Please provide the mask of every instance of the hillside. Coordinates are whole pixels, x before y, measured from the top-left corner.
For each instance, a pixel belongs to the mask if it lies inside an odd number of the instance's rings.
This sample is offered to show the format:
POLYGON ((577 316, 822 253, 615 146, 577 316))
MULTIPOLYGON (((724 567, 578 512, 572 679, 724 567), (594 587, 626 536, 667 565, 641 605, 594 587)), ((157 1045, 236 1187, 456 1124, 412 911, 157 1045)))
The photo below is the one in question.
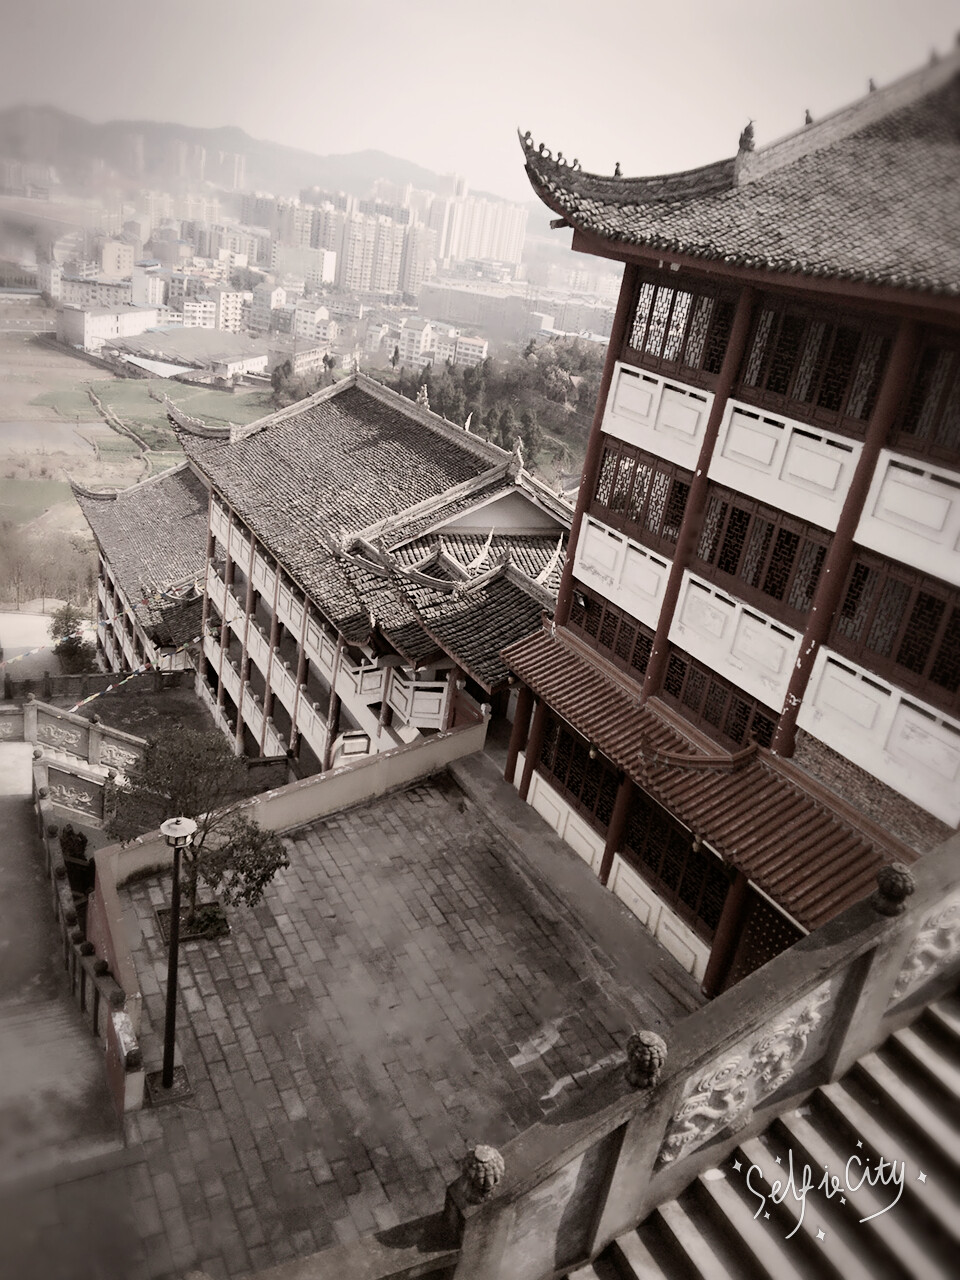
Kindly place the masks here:
POLYGON ((295 197, 303 187, 316 186, 365 196, 377 178, 437 191, 441 175, 410 161, 374 149, 345 154, 320 155, 252 137, 236 127, 202 128, 149 121, 114 121, 98 124, 49 106, 18 106, 0 111, 0 157, 52 164, 66 184, 92 185, 108 179, 140 188, 170 176, 171 154, 178 143, 206 148, 209 168, 215 168, 220 153, 241 153, 246 157, 245 188, 295 197))

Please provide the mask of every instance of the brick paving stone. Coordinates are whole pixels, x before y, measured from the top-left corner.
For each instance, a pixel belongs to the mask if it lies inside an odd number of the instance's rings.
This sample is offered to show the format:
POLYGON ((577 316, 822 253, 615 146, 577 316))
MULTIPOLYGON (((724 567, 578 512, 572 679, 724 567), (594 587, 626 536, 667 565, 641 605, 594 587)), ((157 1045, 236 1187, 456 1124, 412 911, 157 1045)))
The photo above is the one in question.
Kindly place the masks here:
MULTIPOLYGON (((292 861, 254 910, 231 910, 231 933, 222 939, 189 944, 183 949, 178 1045, 195 1093, 186 1104, 129 1117, 126 1135, 146 1156, 128 1183, 139 1260, 128 1280, 176 1280, 193 1267, 228 1279, 437 1210, 470 1142, 503 1142, 569 1097, 591 1063, 621 1047, 637 1020, 661 1029, 670 998, 619 985, 604 957, 580 938, 575 915, 544 899, 516 869, 501 840, 449 779, 441 777, 316 824, 286 838, 292 861)), ((163 881, 144 880, 121 890, 125 908, 135 912, 143 934, 136 958, 145 999, 141 1036, 147 1063, 159 1062, 166 982, 165 957, 152 912, 166 898, 163 881)))

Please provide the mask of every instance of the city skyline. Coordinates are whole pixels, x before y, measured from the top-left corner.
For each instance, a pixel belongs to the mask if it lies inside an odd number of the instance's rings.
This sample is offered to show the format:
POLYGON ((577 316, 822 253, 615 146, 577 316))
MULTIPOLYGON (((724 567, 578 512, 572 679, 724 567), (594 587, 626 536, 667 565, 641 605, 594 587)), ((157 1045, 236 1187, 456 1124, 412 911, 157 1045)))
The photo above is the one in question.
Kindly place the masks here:
POLYGON ((572 4, 507 6, 495 0, 479 19, 457 16, 433 3, 419 3, 416 23, 378 2, 364 6, 366 18, 279 0, 271 9, 273 40, 262 27, 262 13, 245 0, 196 6, 173 0, 166 7, 167 31, 189 33, 177 46, 177 92, 173 95, 163 41, 143 41, 151 18, 143 4, 118 11, 98 0, 77 10, 43 0, 29 10, 6 13, 3 27, 9 46, 23 52, 5 72, 0 108, 22 103, 49 104, 93 120, 150 119, 199 127, 238 126, 251 136, 328 156, 376 148, 441 173, 464 172, 473 190, 486 190, 511 200, 530 199, 513 134, 517 125, 596 172, 611 171, 618 160, 627 174, 677 171, 734 153, 739 129, 752 117, 760 145, 800 126, 808 108, 816 119, 860 97, 871 77, 880 85, 904 75, 936 50, 943 55, 955 40, 955 8, 942 0, 921 0, 908 9, 892 0, 852 0, 841 11, 821 0, 805 5, 801 24, 782 6, 749 1, 720 7, 698 0, 689 7, 689 36, 680 47, 674 22, 649 6, 600 0, 605 21, 583 31, 572 4), (90 77, 91 58, 114 63, 118 74, 90 77), (625 40, 609 42, 611 24, 624 30, 625 40), (125 50, 135 50, 136 76, 125 61, 125 50))

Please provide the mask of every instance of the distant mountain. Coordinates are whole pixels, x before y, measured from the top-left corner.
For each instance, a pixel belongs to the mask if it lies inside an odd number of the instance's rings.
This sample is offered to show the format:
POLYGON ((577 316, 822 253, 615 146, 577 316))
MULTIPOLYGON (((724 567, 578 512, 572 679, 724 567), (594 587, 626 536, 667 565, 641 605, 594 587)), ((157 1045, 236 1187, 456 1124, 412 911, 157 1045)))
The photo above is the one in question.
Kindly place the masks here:
POLYGON ((0 157, 54 165, 64 182, 93 188, 109 179, 132 188, 148 187, 163 178, 166 186, 181 162, 191 176, 196 176, 195 147, 206 149, 206 178, 229 185, 230 157, 239 153, 245 157, 244 188, 295 197, 302 188, 314 186, 364 196, 377 178, 438 191, 442 176, 415 163, 374 150, 324 156, 254 138, 235 126, 210 129, 149 121, 110 121, 100 125, 52 107, 20 105, 0 111, 0 157), (179 143, 188 148, 185 156, 179 143))

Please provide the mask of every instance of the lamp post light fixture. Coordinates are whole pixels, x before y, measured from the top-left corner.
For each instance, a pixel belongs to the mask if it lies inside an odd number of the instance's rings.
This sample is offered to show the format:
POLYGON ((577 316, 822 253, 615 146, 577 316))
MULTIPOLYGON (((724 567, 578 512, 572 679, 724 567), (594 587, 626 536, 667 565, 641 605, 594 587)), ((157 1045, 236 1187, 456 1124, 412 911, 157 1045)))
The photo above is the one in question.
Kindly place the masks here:
POLYGON ((190 844, 197 829, 197 823, 191 819, 181 816, 166 820, 159 826, 168 846, 173 849, 173 875, 169 924, 169 946, 163 1062, 161 1081, 163 1089, 168 1090, 173 1086, 179 939, 180 913, 180 888, 181 856, 184 849, 190 844))

